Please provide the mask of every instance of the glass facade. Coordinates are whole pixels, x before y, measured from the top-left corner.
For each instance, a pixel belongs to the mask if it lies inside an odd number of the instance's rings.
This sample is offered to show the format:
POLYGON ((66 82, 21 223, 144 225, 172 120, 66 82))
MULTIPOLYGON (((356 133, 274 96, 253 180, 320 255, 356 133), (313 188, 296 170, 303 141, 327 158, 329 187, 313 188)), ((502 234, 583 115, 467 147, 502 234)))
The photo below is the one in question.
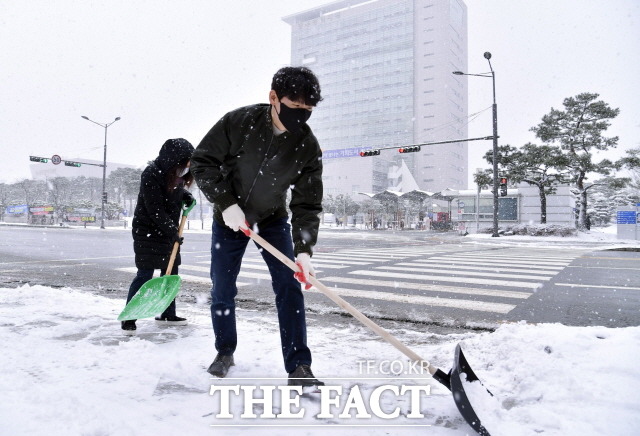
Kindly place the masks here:
MULTIPOLYGON (((500 197, 498 203, 498 217, 499 221, 518 221, 519 213, 519 201, 518 197, 500 197)), ((461 197, 458 200, 458 209, 461 213, 457 219, 464 221, 474 221, 476 218, 476 210, 475 206, 476 202, 476 197, 461 197), (461 202, 464 206, 460 207, 461 202)), ((479 220, 484 221, 488 221, 493 220, 493 198, 480 197, 479 206, 479 220)))
MULTIPOLYGON (((352 149, 360 147, 364 149, 412 144, 416 142, 450 138, 433 138, 433 122, 451 124, 453 100, 457 117, 463 121, 466 116, 466 83, 462 91, 450 85, 452 70, 466 68, 466 6, 459 0, 343 0, 284 18, 292 27, 292 65, 304 65, 313 70, 320 79, 324 101, 320 103, 309 123, 324 150, 352 149), (451 22, 463 30, 463 37, 455 56, 464 59, 452 63, 447 57, 451 49, 436 44, 449 46, 451 22), (459 93, 459 97, 448 95, 453 91, 459 93)), ((441 187, 463 188, 462 183, 466 183, 466 145, 457 149, 458 157, 450 161, 449 145, 444 157, 439 154, 436 164, 441 174, 426 176, 420 153, 401 155, 395 150, 383 150, 378 157, 332 157, 345 155, 336 153, 324 159, 326 192, 352 194, 355 187, 367 192, 379 192, 387 188, 389 167, 404 159, 421 189, 441 187), (455 174, 452 178, 449 169, 442 173, 443 168, 452 167, 455 174)))

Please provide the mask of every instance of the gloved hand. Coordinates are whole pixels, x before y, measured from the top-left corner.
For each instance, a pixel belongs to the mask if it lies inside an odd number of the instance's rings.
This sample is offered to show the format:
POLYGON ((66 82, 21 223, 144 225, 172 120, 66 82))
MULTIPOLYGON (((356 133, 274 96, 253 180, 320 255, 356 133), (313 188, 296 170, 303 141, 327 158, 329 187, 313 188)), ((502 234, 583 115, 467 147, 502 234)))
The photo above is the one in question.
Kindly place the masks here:
POLYGON ((178 235, 178 233, 175 233, 172 237, 172 238, 171 242, 172 248, 177 241, 181 246, 184 240, 184 237, 178 235))
POLYGON ((183 198, 182 200, 185 205, 187 208, 191 206, 195 200, 195 199, 191 193, 185 189, 184 191, 183 189, 183 198))
POLYGON ((247 228, 246 220, 244 213, 240 207, 236 204, 230 206, 222 212, 222 214, 225 225, 232 229, 233 231, 237 231, 241 228, 247 228))
POLYGON ((294 273, 294 277, 301 283, 305 285, 305 290, 311 289, 312 285, 309 281, 309 276, 315 276, 315 271, 311 263, 311 259, 309 253, 299 253, 296 258, 296 264, 301 271, 294 273))

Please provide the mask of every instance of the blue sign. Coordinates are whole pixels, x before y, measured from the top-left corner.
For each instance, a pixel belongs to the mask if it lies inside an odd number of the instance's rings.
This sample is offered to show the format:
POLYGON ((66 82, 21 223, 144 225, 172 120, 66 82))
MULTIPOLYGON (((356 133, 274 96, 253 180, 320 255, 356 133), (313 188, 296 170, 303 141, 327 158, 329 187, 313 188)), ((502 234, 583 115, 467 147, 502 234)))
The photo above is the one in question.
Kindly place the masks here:
POLYGON ((23 214, 27 214, 28 212, 28 205, 17 205, 15 206, 7 206, 6 209, 6 213, 9 214, 18 214, 16 215, 23 214))
POLYGON ((617 224, 636 224, 636 212, 634 211, 618 211, 617 214, 617 224))
POLYGON ((327 159, 342 158, 346 158, 358 156, 361 151, 371 149, 371 147, 361 147, 359 148, 336 149, 332 150, 323 150, 322 155, 323 160, 327 159))

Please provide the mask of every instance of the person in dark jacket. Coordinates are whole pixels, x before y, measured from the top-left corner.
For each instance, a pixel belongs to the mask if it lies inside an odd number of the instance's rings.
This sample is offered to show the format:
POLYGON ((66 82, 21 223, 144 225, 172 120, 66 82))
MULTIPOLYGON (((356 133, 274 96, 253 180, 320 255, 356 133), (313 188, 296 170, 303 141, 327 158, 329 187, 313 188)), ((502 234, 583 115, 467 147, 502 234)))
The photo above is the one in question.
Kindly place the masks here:
POLYGON ((270 271, 280 327, 283 358, 290 385, 310 386, 323 384, 311 372, 311 353, 306 343, 306 327, 304 299, 298 279, 305 284, 314 272, 310 259, 317 237, 322 198, 322 154, 317 140, 306 123, 317 103, 322 100, 319 82, 309 69, 302 67, 285 67, 276 72, 272 81, 268 104, 258 104, 237 109, 226 114, 213 126, 198 146, 192 158, 192 171, 200 189, 215 206, 212 239, 211 277, 213 282, 211 312, 217 355, 207 372, 222 378, 234 363, 233 356, 237 343, 235 311, 236 281, 249 238, 238 229, 250 226, 265 239, 297 264, 303 273, 295 275, 281 262, 263 249, 261 253, 270 271), (291 190, 290 208, 292 215, 289 225, 286 197, 291 190))
MULTIPOLYGON (((137 274, 130 286, 127 300, 127 304, 143 285, 153 277, 154 270, 161 269, 161 276, 165 274, 173 247, 175 242, 183 243, 178 234, 179 221, 183 202, 189 205, 195 200, 187 188, 193 183, 193 176, 189 170, 194 147, 185 139, 168 139, 163 145, 157 158, 148 165, 141 175, 140 189, 132 223, 133 244, 137 274)), ((155 318, 157 322, 175 325, 186 325, 186 319, 176 316, 175 300, 161 315, 155 318)), ((136 330, 135 320, 123 321, 121 326, 124 331, 132 333, 136 330)), ((176 276, 181 261, 179 249, 171 273, 176 276)))

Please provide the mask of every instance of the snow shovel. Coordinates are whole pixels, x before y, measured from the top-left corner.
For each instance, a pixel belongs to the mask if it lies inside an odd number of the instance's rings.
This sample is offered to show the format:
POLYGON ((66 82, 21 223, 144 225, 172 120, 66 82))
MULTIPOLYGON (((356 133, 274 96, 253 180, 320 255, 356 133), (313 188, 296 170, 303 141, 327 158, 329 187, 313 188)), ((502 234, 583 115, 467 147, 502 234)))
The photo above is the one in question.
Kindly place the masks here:
MULTIPOLYGON (((309 282, 330 299, 405 355, 412 360, 420 364, 421 368, 427 369, 434 379, 446 387, 452 392, 455 404, 466 422, 481 436, 490 436, 489 432, 485 429, 473 408, 465 391, 465 384, 476 382, 483 386, 471 368, 466 359, 459 344, 456 347, 452 369, 446 373, 434 366, 407 347, 383 328, 379 326, 343 299, 332 290, 321 283, 314 276, 309 276, 309 282)), ((295 263, 252 230, 248 228, 240 228, 242 232, 295 272, 300 272, 299 268, 295 263)), ((482 389, 474 389, 474 397, 478 397, 477 392, 482 392, 482 395, 493 395, 483 387, 482 389)))
MULTIPOLYGON (((147 318, 152 317, 163 312, 171 303, 174 300, 180 289, 181 279, 179 275, 169 275, 172 270, 180 243, 175 241, 166 271, 166 275, 149 280, 144 284, 129 302, 118 317, 119 321, 147 318)), ((183 210, 178 232, 178 236, 181 236, 189 213, 196 204, 195 198, 190 207, 183 204, 182 209, 183 210)))

